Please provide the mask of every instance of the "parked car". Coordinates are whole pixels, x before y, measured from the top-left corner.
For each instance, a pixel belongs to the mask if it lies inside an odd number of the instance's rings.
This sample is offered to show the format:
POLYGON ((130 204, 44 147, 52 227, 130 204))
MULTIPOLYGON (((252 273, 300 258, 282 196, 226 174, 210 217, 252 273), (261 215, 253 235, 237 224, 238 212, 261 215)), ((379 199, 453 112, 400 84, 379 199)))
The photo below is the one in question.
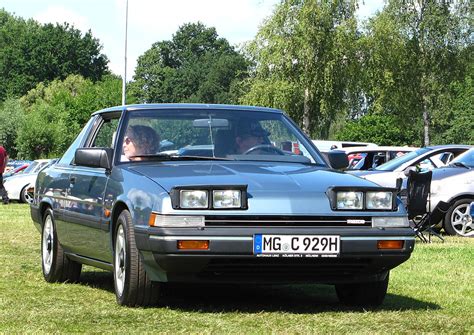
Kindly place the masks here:
POLYGON ((349 165, 348 169, 357 170, 367 170, 372 169, 393 159, 419 148, 403 146, 379 146, 375 147, 367 146, 362 147, 352 147, 341 149, 348 155, 349 165))
MULTIPOLYGON (((37 180, 31 211, 32 219, 40 232, 43 276, 47 282, 77 281, 83 263, 112 271, 117 302, 122 305, 148 305, 156 302, 163 282, 289 283, 334 283, 340 301, 348 304, 375 305, 381 304, 386 294, 390 270, 408 259, 414 247, 414 232, 409 226, 406 212, 394 189, 384 188, 363 179, 331 169, 311 141, 282 111, 268 108, 220 105, 165 104, 147 104, 115 107, 96 112, 80 134, 57 164, 41 172, 37 180), (179 148, 186 148, 190 145, 207 145, 213 148, 213 156, 186 155, 164 153, 157 143, 167 139, 179 148), (285 151, 288 142, 297 142, 300 155, 285 151)), ((335 168, 347 166, 347 157, 343 152, 328 153, 328 159, 335 168)))
POLYGON ((13 171, 18 168, 22 166, 31 164, 32 162, 28 160, 23 160, 9 159, 5 168, 5 173, 13 171))
POLYGON ((336 149, 340 149, 354 147, 366 146, 367 147, 376 147, 377 145, 378 144, 367 142, 343 141, 321 140, 312 140, 312 141, 321 152, 326 152, 330 150, 336 149))
POLYGON ((28 167, 24 169, 22 173, 12 175, 4 179, 4 185, 7 192, 10 200, 17 200, 21 202, 31 202, 32 200, 31 196, 28 194, 27 190, 29 185, 34 185, 37 177, 38 173, 43 169, 55 161, 51 159, 40 159, 32 162, 28 167))
MULTIPOLYGON (((470 205, 474 200, 474 147, 454 159, 448 166, 432 170, 432 176, 430 202, 431 210, 433 210, 443 202, 448 204, 449 209, 447 210, 442 223, 445 232, 451 235, 456 235, 470 237, 474 236, 474 225, 473 218, 474 214, 470 209, 470 205)), ((443 203, 442 207, 447 207, 443 203)))
POLYGON ((29 164, 24 164, 17 167, 8 171, 9 172, 4 173, 3 176, 4 179, 10 177, 14 175, 18 175, 24 172, 24 170, 31 164, 27 163, 29 164))
POLYGON ((449 162, 448 160, 442 161, 448 157, 454 158, 471 148, 473 146, 465 145, 440 145, 436 146, 430 146, 421 148, 389 161, 371 170, 348 170, 348 172, 386 187, 396 187, 397 179, 402 177, 402 180, 406 180, 405 171, 417 167, 420 171, 431 170, 444 166, 449 162))

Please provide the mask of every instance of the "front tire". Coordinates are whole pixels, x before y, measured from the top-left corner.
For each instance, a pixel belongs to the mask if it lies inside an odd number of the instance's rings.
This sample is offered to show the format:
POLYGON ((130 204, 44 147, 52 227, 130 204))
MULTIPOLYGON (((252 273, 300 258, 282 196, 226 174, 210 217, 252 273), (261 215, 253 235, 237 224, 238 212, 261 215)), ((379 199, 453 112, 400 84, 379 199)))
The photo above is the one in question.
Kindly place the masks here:
POLYGON ((136 246, 132 220, 129 210, 124 210, 119 216, 114 237, 115 244, 114 251, 114 284, 116 297, 118 304, 128 306, 147 306, 157 304, 160 289, 159 284, 151 281, 146 272, 138 250, 136 246))
POLYGON ((385 280, 374 282, 357 283, 345 284, 336 284, 336 293, 341 303, 351 306, 368 307, 376 307, 382 304, 386 295, 389 279, 389 273, 387 273, 385 280))
POLYGON ((49 207, 44 214, 43 218, 42 235, 41 247, 42 261, 42 270, 45 281, 52 283, 57 282, 75 282, 79 279, 82 267, 82 264, 69 260, 65 254, 57 236, 55 223, 52 210, 49 207))
POLYGON ((32 197, 28 192, 28 186, 30 185, 27 185, 21 190, 20 195, 20 202, 25 203, 31 204, 33 202, 33 198, 32 197))
POLYGON ((444 221, 444 229, 448 235, 456 235, 466 237, 470 237, 474 236, 474 226, 473 217, 474 213, 470 213, 470 203, 474 200, 470 199, 460 199, 453 204, 448 211, 445 216, 444 221))

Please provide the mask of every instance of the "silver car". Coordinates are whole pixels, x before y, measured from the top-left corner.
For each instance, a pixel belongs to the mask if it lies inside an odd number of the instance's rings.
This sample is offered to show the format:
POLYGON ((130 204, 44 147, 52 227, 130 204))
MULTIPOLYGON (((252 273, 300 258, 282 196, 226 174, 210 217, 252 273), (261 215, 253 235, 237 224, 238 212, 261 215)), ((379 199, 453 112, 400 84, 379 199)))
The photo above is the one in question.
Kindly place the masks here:
POLYGON ((474 225, 470 205, 474 200, 474 147, 456 158, 448 166, 433 170, 431 189, 431 199, 430 204, 432 210, 439 205, 441 201, 449 204, 449 208, 446 213, 442 222, 445 232, 451 235, 468 236, 474 236, 474 225))
POLYGON ((389 187, 396 187, 396 183, 398 178, 406 179, 405 172, 416 167, 422 171, 432 170, 446 165, 454 158, 473 147, 466 145, 438 145, 434 146, 424 147, 406 154, 400 157, 391 160, 371 170, 346 170, 350 173, 374 182, 382 186, 389 187))

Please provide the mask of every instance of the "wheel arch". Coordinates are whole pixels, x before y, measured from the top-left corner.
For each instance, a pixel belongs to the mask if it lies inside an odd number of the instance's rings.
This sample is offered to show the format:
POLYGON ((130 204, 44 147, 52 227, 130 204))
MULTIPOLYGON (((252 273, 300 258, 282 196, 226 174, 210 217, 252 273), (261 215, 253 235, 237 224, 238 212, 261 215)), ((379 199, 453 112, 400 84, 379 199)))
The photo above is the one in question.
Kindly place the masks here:
POLYGON ((474 194, 472 193, 462 193, 464 194, 459 194, 452 198, 448 201, 450 208, 456 202, 463 199, 470 199, 474 201, 474 194))
POLYGON ((114 251, 115 240, 115 234, 114 234, 116 227, 118 219, 123 210, 129 210, 128 206, 125 202, 121 201, 117 201, 113 208, 111 217, 110 230, 110 236, 111 250, 114 251))
POLYGON ((39 221, 41 228, 43 225, 43 221, 44 215, 47 209, 52 209, 53 207, 52 201, 49 199, 43 199, 39 205, 39 221))

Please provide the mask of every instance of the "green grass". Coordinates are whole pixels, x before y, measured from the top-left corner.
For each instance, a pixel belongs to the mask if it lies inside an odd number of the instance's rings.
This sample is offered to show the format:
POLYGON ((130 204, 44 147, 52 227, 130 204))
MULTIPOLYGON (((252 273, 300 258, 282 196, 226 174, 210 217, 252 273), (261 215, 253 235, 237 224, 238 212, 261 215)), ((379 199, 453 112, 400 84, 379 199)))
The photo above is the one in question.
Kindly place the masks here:
POLYGON ((215 288, 191 285, 169 288, 160 305, 153 308, 126 308, 116 305, 111 274, 91 267, 85 267, 79 284, 49 284, 44 281, 41 273, 40 252, 40 236, 29 216, 29 209, 26 205, 13 204, 0 207, 0 333, 65 333, 76 332, 99 333, 180 333, 207 334, 237 333, 262 334, 356 333, 371 334, 429 333, 474 334, 474 288, 474 239, 448 238, 444 244, 435 239, 433 244, 417 244, 411 259, 391 272, 389 291, 384 304, 379 309, 370 311, 349 309, 338 303, 333 287, 321 285, 219 287, 215 288))

